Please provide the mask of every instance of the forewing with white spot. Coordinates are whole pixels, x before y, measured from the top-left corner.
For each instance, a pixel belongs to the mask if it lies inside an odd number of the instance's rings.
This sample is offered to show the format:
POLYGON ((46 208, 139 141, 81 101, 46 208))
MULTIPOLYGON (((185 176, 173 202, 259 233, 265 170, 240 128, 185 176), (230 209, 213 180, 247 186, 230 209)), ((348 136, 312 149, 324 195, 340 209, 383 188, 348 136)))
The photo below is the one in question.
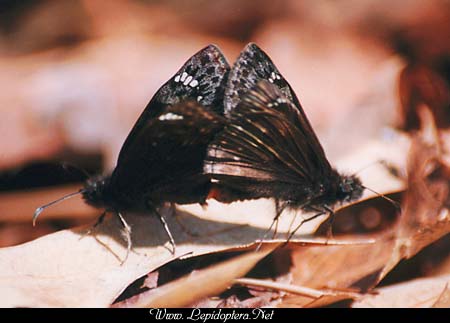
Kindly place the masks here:
POLYGON ((203 106, 220 115, 223 115, 223 105, 225 85, 229 72, 230 68, 220 49, 213 45, 209 45, 192 56, 156 93, 146 107, 137 121, 127 138, 121 150, 118 160, 118 166, 128 158, 132 158, 128 152, 131 146, 140 144, 136 138, 140 136, 140 133, 152 119, 160 116, 167 106, 171 106, 185 101, 196 100, 203 106))
POLYGON ((286 97, 294 103, 301 110, 300 104, 293 90, 274 64, 267 54, 254 43, 249 43, 242 51, 231 69, 225 92, 224 106, 226 115, 229 115, 234 108, 238 105, 244 95, 251 89, 255 87, 257 83, 263 80, 267 81, 276 85, 286 97))

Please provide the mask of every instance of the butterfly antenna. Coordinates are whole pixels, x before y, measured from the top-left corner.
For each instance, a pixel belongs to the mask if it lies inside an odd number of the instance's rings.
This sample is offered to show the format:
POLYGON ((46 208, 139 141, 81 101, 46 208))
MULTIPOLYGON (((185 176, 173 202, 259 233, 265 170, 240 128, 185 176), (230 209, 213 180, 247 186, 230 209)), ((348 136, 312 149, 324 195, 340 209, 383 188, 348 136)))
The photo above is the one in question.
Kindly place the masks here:
POLYGON ((84 189, 83 189, 76 192, 73 192, 62 197, 56 200, 42 206, 36 209, 33 216, 32 220, 33 222, 33 226, 35 226, 36 222, 37 219, 41 212, 48 207, 61 202, 74 196, 78 194, 80 194, 84 192, 84 189))
POLYGON ((88 178, 91 176, 85 169, 80 167, 67 162, 63 162, 65 163, 62 163, 62 167, 65 171, 69 171, 69 167, 70 167, 79 171, 88 178))
POLYGON ((376 191, 365 186, 362 186, 362 188, 366 189, 376 194, 386 200, 393 204, 401 213, 401 207, 400 203, 397 202, 383 194, 379 193, 376 191))
POLYGON ((380 164, 382 165, 384 162, 383 160, 378 160, 373 162, 372 162, 364 166, 355 172, 354 171, 353 176, 358 174, 367 169, 375 165, 380 164))

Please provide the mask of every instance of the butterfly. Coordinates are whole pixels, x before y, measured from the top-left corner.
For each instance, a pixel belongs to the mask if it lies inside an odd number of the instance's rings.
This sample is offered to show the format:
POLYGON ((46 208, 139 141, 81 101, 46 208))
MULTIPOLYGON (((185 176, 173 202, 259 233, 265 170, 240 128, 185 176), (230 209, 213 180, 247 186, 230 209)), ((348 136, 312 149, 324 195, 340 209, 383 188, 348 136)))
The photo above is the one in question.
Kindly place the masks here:
POLYGON ((37 209, 33 218, 33 224, 44 208, 80 193, 87 204, 117 214, 124 227, 129 252, 131 248, 131 230, 122 216, 122 212, 150 212, 157 215, 165 229, 175 253, 175 242, 165 220, 158 210, 164 203, 204 203, 210 188, 210 180, 203 172, 203 164, 208 144, 222 127, 223 100, 225 85, 230 68, 221 51, 215 45, 209 45, 192 56, 175 75, 171 78, 157 91, 140 116, 122 146, 115 169, 108 175, 95 176, 88 179, 82 189, 37 209))
MULTIPOLYGON (((326 213, 333 215, 333 207, 336 203, 352 201, 360 198, 365 188, 357 176, 340 174, 331 166, 319 141, 304 111, 291 87, 280 73, 271 60, 257 45, 250 43, 241 53, 231 70, 224 96, 224 106, 228 121, 224 128, 209 145, 204 167, 204 173, 211 176, 214 186, 209 196, 223 202, 228 203, 239 200, 263 198, 274 198, 276 203, 276 213, 273 225, 285 208, 299 209, 316 214, 310 220, 326 213)), ((304 222, 304 221, 291 233, 291 237, 304 222)))

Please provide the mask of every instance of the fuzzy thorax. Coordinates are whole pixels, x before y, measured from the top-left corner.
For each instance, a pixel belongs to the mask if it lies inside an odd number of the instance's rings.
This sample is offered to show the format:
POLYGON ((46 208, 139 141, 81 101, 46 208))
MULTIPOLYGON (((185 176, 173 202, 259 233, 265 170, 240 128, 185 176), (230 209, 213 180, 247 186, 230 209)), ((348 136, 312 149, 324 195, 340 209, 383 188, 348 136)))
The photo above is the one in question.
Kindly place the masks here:
POLYGON ((85 202, 90 205, 97 208, 103 208, 107 209, 111 208, 113 203, 110 190, 110 176, 95 176, 87 180, 82 191, 82 195, 85 202))

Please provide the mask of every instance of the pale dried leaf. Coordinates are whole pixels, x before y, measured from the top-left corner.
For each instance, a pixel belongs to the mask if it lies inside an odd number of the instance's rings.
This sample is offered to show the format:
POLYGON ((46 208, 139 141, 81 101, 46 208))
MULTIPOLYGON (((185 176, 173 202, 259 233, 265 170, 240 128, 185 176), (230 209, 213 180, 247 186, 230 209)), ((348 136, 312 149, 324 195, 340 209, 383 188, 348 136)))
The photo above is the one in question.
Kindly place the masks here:
POLYGON ((450 275, 423 279, 418 279, 378 289, 378 295, 369 295, 354 303, 352 307, 365 307, 382 308, 386 307, 405 308, 427 308, 433 306, 438 301, 450 282, 450 275))
MULTIPOLYGON (((365 291, 374 286, 379 280, 379 274, 384 267, 385 263, 390 259, 394 243, 394 236, 392 231, 391 231, 377 237, 376 242, 372 244, 362 245, 330 246, 326 248, 315 247, 303 248, 297 247, 293 249, 292 257, 293 265, 293 284, 318 289, 353 289, 365 291)), ((310 305, 312 299, 300 296, 287 295, 280 306, 285 307, 301 307, 310 305)), ((315 306, 323 305, 335 302, 343 298, 339 296, 335 297, 326 296, 315 302, 315 306)))
POLYGON ((441 294, 438 299, 433 305, 432 307, 435 308, 450 308, 450 291, 449 284, 447 284, 444 291, 441 294))
MULTIPOLYGON (((83 307, 92 306, 105 307, 110 305, 130 283, 173 259, 167 237, 161 225, 156 217, 127 214, 125 218, 132 229, 133 250, 125 263, 121 267, 121 261, 126 257, 126 244, 121 234, 121 224, 116 216, 110 216, 94 231, 96 235, 83 236, 87 228, 81 228, 61 231, 15 247, 0 249, 0 285, 3 292, 0 298, 0 305, 6 307, 83 307)), ((185 255, 194 256, 236 248, 252 244, 264 235, 273 218, 273 202, 268 200, 259 200, 224 205, 213 201, 205 211, 197 205, 185 206, 177 212, 178 219, 190 232, 197 233, 198 237, 189 235, 175 220, 173 216, 165 216, 177 243, 177 252, 174 258, 185 255), (195 210, 196 216, 186 211, 190 209, 195 210)), ((281 236, 285 236, 283 229, 289 227, 289 216, 280 221, 279 231, 281 236)))
POLYGON ((408 157, 408 188, 403 203, 403 213, 398 228, 396 243, 392 257, 386 265, 382 275, 387 274, 402 258, 410 258, 416 254, 425 247, 450 232, 450 215, 446 205, 449 197, 450 187, 450 180, 447 166, 442 161, 442 147, 438 131, 436 127, 430 110, 423 106, 419 111, 422 123, 421 132, 413 137, 410 151, 408 157))
POLYGON ((233 284, 234 279, 241 277, 253 268, 257 262, 269 254, 277 246, 273 245, 258 252, 251 252, 209 267, 205 269, 196 271, 186 276, 169 283, 151 291, 151 292, 144 295, 139 295, 134 302, 127 302, 126 306, 155 308, 162 307, 181 307, 186 306, 206 297, 216 295, 220 293, 233 284))

